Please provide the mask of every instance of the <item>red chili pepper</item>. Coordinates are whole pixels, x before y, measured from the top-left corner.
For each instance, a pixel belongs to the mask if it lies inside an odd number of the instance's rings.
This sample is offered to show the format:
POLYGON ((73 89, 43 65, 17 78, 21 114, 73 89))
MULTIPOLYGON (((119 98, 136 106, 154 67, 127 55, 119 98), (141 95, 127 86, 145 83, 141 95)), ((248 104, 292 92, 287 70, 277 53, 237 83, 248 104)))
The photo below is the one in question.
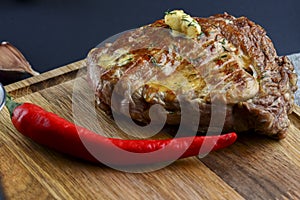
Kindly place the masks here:
POLYGON ((6 105, 10 112, 12 122, 16 129, 25 136, 40 144, 72 156, 86 160, 99 163, 99 161, 87 150, 86 145, 90 147, 99 148, 97 152, 107 160, 106 164, 123 165, 143 164, 170 161, 180 158, 184 158, 209 153, 210 150, 214 151, 223 148, 227 147, 235 142, 237 138, 236 133, 230 133, 218 136, 206 136, 186 137, 169 139, 157 140, 146 139, 140 140, 128 140, 113 138, 108 138, 95 133, 85 128, 77 126, 53 113, 45 111, 44 109, 34 104, 28 103, 19 104, 11 100, 11 98, 7 96, 6 105), (113 156, 109 154, 114 152, 116 146, 128 152, 139 153, 146 153, 138 157, 134 154, 131 156, 113 156), (149 156, 148 153, 163 149, 169 148, 168 153, 160 153, 149 156), (176 152, 183 152, 179 157, 176 152), (203 146, 203 144, 207 145, 208 149, 203 146), (213 147, 212 149, 208 147, 213 147))

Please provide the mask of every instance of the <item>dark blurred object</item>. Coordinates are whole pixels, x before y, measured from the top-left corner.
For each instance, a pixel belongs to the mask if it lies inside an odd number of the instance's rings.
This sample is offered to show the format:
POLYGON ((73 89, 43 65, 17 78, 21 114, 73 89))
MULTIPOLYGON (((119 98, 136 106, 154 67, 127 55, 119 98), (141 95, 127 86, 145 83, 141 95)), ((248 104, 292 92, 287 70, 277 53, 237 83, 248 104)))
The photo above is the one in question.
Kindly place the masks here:
POLYGON ((22 75, 26 73, 30 74, 34 76, 39 74, 38 72, 34 71, 29 63, 19 50, 8 42, 2 42, 0 45, 0 82, 5 85, 22 79, 22 75))

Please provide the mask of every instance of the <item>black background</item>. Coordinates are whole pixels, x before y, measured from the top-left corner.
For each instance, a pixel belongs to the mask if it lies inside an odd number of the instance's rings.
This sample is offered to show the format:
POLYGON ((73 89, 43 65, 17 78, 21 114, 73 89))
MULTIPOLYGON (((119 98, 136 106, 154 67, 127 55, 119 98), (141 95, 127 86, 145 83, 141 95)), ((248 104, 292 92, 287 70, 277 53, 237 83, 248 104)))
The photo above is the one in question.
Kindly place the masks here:
POLYGON ((183 9, 192 16, 198 16, 205 17, 219 13, 227 12, 236 16, 246 16, 257 23, 263 26, 267 31, 277 50, 278 54, 283 55, 300 52, 300 10, 300 1, 298 0, 223 0, 178 0, 153 0, 149 1, 141 0, 119 0, 121 1, 109 0, 104 1, 96 0, 0 0, 0 41, 9 41, 24 53, 25 56, 36 70, 40 72, 44 72, 75 61, 85 58, 89 50, 105 39, 117 33, 151 23, 157 19, 163 18, 165 10, 178 8, 183 9))

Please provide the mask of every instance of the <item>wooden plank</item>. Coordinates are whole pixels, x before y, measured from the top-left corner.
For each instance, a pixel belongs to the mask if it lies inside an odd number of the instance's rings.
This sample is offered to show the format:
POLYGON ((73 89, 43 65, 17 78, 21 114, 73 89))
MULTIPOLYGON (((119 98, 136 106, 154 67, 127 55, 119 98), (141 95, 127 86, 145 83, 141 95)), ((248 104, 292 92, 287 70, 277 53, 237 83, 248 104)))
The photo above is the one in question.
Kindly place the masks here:
MULTIPOLYGON (((1 140, 6 147, 10 149, 16 162, 23 166, 26 166, 26 170, 53 196, 58 199, 119 199, 125 197, 129 199, 143 199, 147 198, 154 199, 198 199, 202 198, 207 199, 243 199, 238 193, 204 165, 195 157, 179 161, 163 169, 157 171, 145 173, 128 173, 114 170, 104 166, 94 165, 76 160, 60 154, 38 145, 25 138, 16 131, 12 126, 9 120, 9 115, 7 111, 3 109, 1 117, 1 131, 4 125, 6 132, 0 131, 0 136, 1 140)), ((37 92, 15 99, 20 102, 25 101, 33 102, 72 121, 72 91, 73 81, 71 80, 49 88, 43 89, 39 89, 37 92)), ((107 123, 108 131, 115 131, 108 134, 118 136, 115 125, 112 125, 111 119, 106 118, 103 123, 107 123)), ((5 180, 5 184, 10 184, 10 180, 5 180)))
MULTIPOLYGON (((287 139, 278 142, 265 137, 251 134, 240 135, 237 143, 226 149, 212 153, 200 160, 195 157, 178 161, 163 169, 154 172, 133 174, 119 171, 104 166, 94 165, 71 158, 40 146, 21 136, 11 125, 7 111, 1 111, 0 138, 0 155, 4 156, 1 160, 7 159, 5 152, 9 150, 8 156, 19 166, 18 170, 35 180, 38 189, 46 198, 67 199, 119 199, 125 197, 129 199, 241 199, 300 199, 299 191, 300 169, 300 150, 299 146, 300 108, 295 106, 294 112, 290 117, 292 123, 287 139)), ((84 61, 80 61, 62 68, 7 86, 6 89, 19 101, 31 101, 71 121, 76 117, 74 110, 74 83, 80 86, 80 90, 85 91, 89 89, 85 82, 85 72, 84 61)), ((99 122, 108 136, 126 138, 132 138, 120 130, 112 120, 101 111, 96 111, 99 122)), ((91 116, 85 116, 83 121, 87 128, 98 129, 91 116)), ((79 111, 94 111, 92 106, 83 104, 79 111)), ((9 166, 1 162, 0 169, 7 172, 9 166)), ((168 137, 165 131, 154 137, 159 138, 168 137)), ((11 179, 3 179, 5 186, 11 184, 11 179)), ((8 194, 15 194, 15 190, 7 189, 8 194)), ((85 100, 83 95, 79 101, 85 100)), ((30 191, 25 190, 24 194, 30 191)))
POLYGON ((27 94, 31 93, 36 92, 42 89, 57 85, 63 82, 74 79, 80 72, 85 70, 85 60, 80 60, 80 61, 61 67, 47 72, 40 75, 29 78, 9 85, 5 86, 6 91, 12 95, 16 98, 21 97, 27 94))
POLYGON ((34 199, 38 196, 41 199, 52 199, 53 197, 49 191, 45 188, 42 185, 21 163, 16 160, 15 156, 11 153, 10 148, 5 145, 0 140, 0 158, 1 162, 0 167, 0 175, 2 184, 1 189, 3 189, 5 194, 5 198, 10 199, 34 199))
MULTIPOLYGON (((239 135, 237 143, 221 152, 216 153, 212 153, 210 157, 204 158, 200 160, 223 179, 226 182, 235 189, 244 197, 248 199, 280 199, 284 198, 291 199, 300 199, 300 151, 299 146, 300 142, 299 133, 300 131, 293 123, 289 129, 289 133, 286 139, 279 141, 252 134, 239 135)), ((297 122, 299 125, 299 120, 297 122)))

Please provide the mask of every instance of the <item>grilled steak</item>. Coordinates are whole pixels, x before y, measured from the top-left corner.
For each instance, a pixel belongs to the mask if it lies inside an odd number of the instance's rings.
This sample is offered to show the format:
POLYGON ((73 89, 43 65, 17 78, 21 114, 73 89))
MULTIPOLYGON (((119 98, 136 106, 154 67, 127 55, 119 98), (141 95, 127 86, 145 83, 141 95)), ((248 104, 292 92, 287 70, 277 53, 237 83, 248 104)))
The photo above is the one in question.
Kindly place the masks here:
MULTIPOLYGON (((150 123, 149 110, 153 104, 164 106, 168 124, 179 124, 181 119, 180 98, 187 102, 197 102, 200 111, 199 132, 205 132, 210 124, 212 106, 213 102, 222 102, 226 107, 225 123, 222 131, 235 131, 239 132, 250 131, 270 136, 274 138, 281 139, 285 137, 289 124, 288 114, 292 113, 297 77, 293 72, 293 66, 287 57, 278 57, 271 41, 263 28, 245 17, 236 18, 226 13, 206 18, 187 18, 183 14, 180 19, 186 23, 186 28, 182 28, 184 24, 172 26, 173 21, 166 24, 166 18, 132 31, 123 34, 114 42, 92 50, 87 57, 88 75, 94 89, 99 106, 106 111, 113 109, 117 112, 128 115, 134 120, 145 123, 150 123), (129 95, 128 102, 111 108, 111 100, 113 91, 121 101, 129 95), (123 106, 129 106, 129 114, 125 112, 123 106), (193 37, 189 37, 188 32, 192 32, 193 37), (194 29, 188 29, 194 25, 194 29)), ((175 13, 167 13, 171 15, 175 13)))

